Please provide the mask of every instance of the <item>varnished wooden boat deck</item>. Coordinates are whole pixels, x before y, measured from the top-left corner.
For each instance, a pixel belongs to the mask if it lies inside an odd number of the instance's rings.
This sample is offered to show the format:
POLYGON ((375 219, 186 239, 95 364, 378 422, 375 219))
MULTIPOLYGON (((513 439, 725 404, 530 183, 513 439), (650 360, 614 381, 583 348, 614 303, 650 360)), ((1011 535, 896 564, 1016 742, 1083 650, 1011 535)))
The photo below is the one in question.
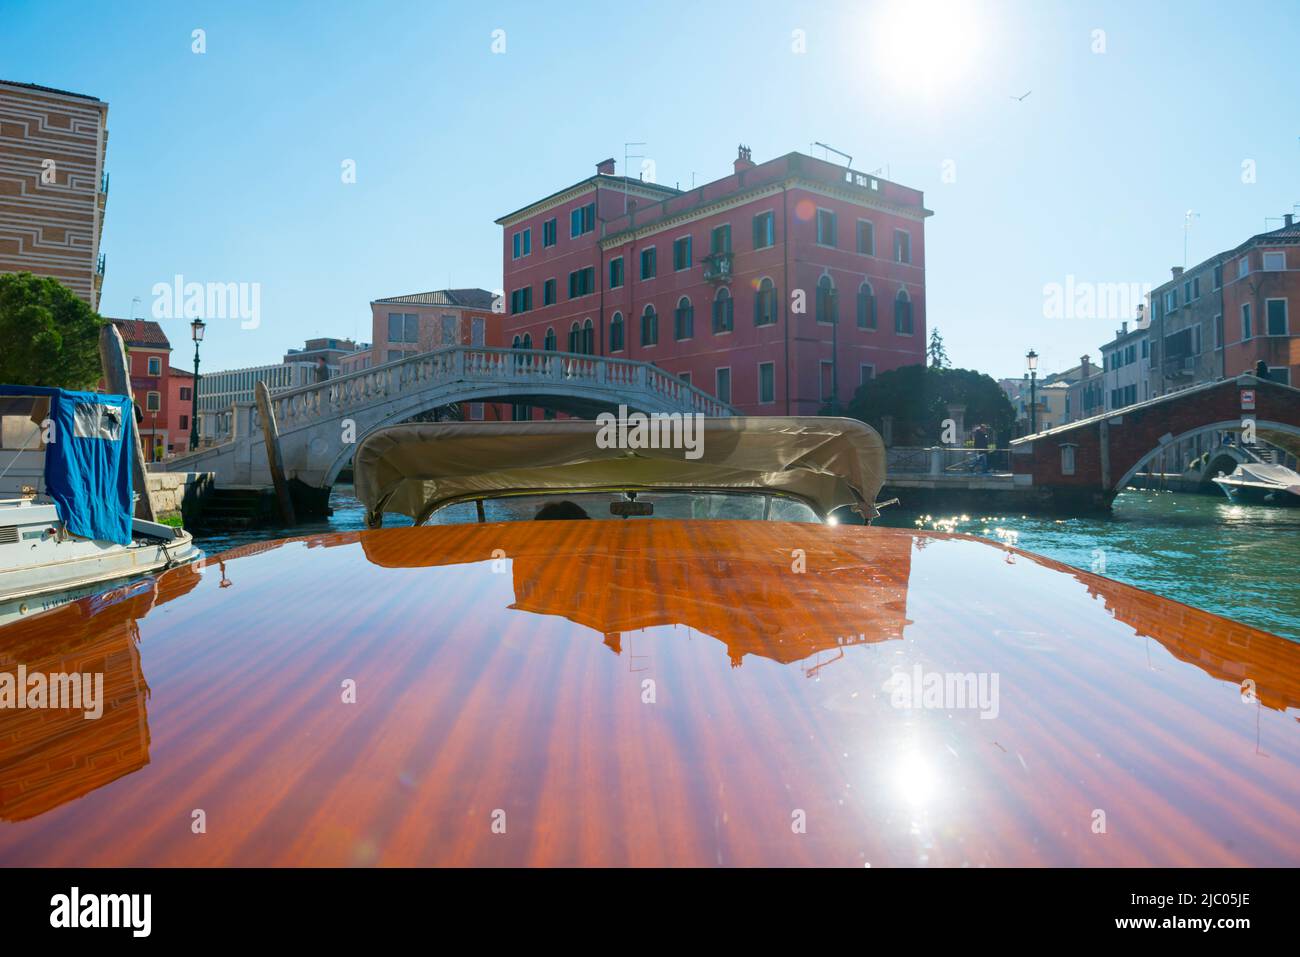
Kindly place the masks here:
POLYGON ((0 711, 0 864, 121 865, 1149 865, 1300 864, 1300 645, 1095 576, 969 538, 911 531, 766 523, 599 521, 432 527, 343 534, 242 549, 172 573, 115 605, 83 601, 0 631, 0 670, 104 670, 111 703, 98 723, 56 712, 0 711), (999 711, 895 709, 886 682, 919 664, 925 671, 997 674, 999 711), (356 704, 341 702, 343 681, 356 681, 356 704), (207 833, 191 833, 194 810, 206 813, 207 833), (791 570, 802 549, 807 572, 791 570))

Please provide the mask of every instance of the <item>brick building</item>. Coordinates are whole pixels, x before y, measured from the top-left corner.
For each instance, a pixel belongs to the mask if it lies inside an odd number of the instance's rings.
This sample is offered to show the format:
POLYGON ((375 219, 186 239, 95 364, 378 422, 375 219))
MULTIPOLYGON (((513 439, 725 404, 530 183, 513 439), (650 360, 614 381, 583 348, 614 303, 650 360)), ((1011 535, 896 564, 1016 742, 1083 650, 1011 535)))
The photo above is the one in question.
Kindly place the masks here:
POLYGON ((862 380, 886 370, 925 361, 924 221, 928 215, 921 192, 795 152, 757 165, 743 146, 729 176, 685 191, 614 175, 613 159, 598 164, 596 174, 501 217, 506 308, 502 330, 510 345, 628 358, 653 363, 751 414, 810 414, 837 403, 842 409, 862 380))
MULTIPOLYGON (((428 351, 446 345, 503 346, 498 322, 494 327, 493 305, 495 298, 492 292, 478 288, 439 290, 372 300, 372 366, 398 360, 409 354, 428 351)), ((349 365, 355 372, 357 364, 355 357, 349 365)))
MULTIPOLYGON (((143 417, 138 426, 146 460, 159 461, 167 455, 187 449, 188 429, 184 433, 184 442, 176 422, 176 412, 172 400, 173 388, 169 361, 172 347, 160 325, 156 321, 137 319, 111 319, 121 335, 127 351, 129 374, 136 402, 143 417)), ((102 379, 98 385, 101 391, 106 389, 106 384, 102 379)))
POLYGON ((99 249, 109 179, 105 171, 107 103, 94 97, 28 84, 0 81, 0 273, 28 272, 57 279, 97 310, 103 275, 103 260, 99 249))
POLYGON ((1288 213, 1281 228, 1252 236, 1234 249, 1219 253, 1190 268, 1173 267, 1171 279, 1151 291, 1150 376, 1152 395, 1159 395, 1205 382, 1255 371, 1257 364, 1263 360, 1272 378, 1287 384, 1300 383, 1300 330, 1291 326, 1290 301, 1300 302, 1300 227, 1288 213))

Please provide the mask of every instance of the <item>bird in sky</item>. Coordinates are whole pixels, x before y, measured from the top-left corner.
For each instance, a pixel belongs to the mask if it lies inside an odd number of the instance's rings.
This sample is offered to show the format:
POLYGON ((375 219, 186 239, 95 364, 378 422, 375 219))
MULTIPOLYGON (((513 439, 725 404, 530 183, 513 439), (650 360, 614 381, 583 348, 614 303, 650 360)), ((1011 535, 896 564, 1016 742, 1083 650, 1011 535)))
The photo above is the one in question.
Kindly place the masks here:
POLYGON ((1013 95, 1008 98, 1010 98, 1021 102, 1031 94, 1033 90, 1029 90, 1023 95, 1018 97, 1013 95))

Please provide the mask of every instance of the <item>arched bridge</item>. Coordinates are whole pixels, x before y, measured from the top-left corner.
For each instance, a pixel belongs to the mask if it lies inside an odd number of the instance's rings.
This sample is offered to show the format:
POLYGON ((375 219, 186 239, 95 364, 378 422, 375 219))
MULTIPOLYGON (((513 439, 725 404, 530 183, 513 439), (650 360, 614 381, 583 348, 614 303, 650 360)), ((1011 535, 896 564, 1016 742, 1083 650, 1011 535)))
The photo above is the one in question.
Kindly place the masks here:
MULTIPOLYGON (((320 488, 331 485, 359 442, 375 429, 442 406, 467 402, 500 402, 547 407, 586 418, 621 404, 645 413, 699 413, 712 417, 738 414, 730 406, 651 364, 605 357, 546 351, 454 346, 415 355, 380 366, 274 394, 271 398, 286 476, 320 488)), ((252 402, 234 406, 231 436, 227 442, 165 461, 166 471, 214 472, 217 485, 269 485, 271 480, 260 421, 252 402)))
POLYGON ((1168 446, 1203 433, 1235 431, 1248 445, 1258 438, 1300 456, 1300 390, 1279 383, 1245 375, 1183 390, 1017 440, 1012 442, 1012 469, 1015 485, 1032 487, 1039 504, 1070 511, 1106 510, 1117 493, 1129 484, 1133 477, 1168 446))

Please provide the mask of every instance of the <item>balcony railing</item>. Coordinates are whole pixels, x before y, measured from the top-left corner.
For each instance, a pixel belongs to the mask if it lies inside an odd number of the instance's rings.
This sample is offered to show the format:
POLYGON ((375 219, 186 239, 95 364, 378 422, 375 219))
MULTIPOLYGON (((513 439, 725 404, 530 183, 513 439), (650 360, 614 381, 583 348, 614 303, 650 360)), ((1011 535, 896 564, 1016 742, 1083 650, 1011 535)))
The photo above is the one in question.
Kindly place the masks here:
POLYGON ((703 260, 703 273, 705 281, 716 282, 729 282, 732 277, 733 258, 731 252, 720 252, 706 256, 703 260))

